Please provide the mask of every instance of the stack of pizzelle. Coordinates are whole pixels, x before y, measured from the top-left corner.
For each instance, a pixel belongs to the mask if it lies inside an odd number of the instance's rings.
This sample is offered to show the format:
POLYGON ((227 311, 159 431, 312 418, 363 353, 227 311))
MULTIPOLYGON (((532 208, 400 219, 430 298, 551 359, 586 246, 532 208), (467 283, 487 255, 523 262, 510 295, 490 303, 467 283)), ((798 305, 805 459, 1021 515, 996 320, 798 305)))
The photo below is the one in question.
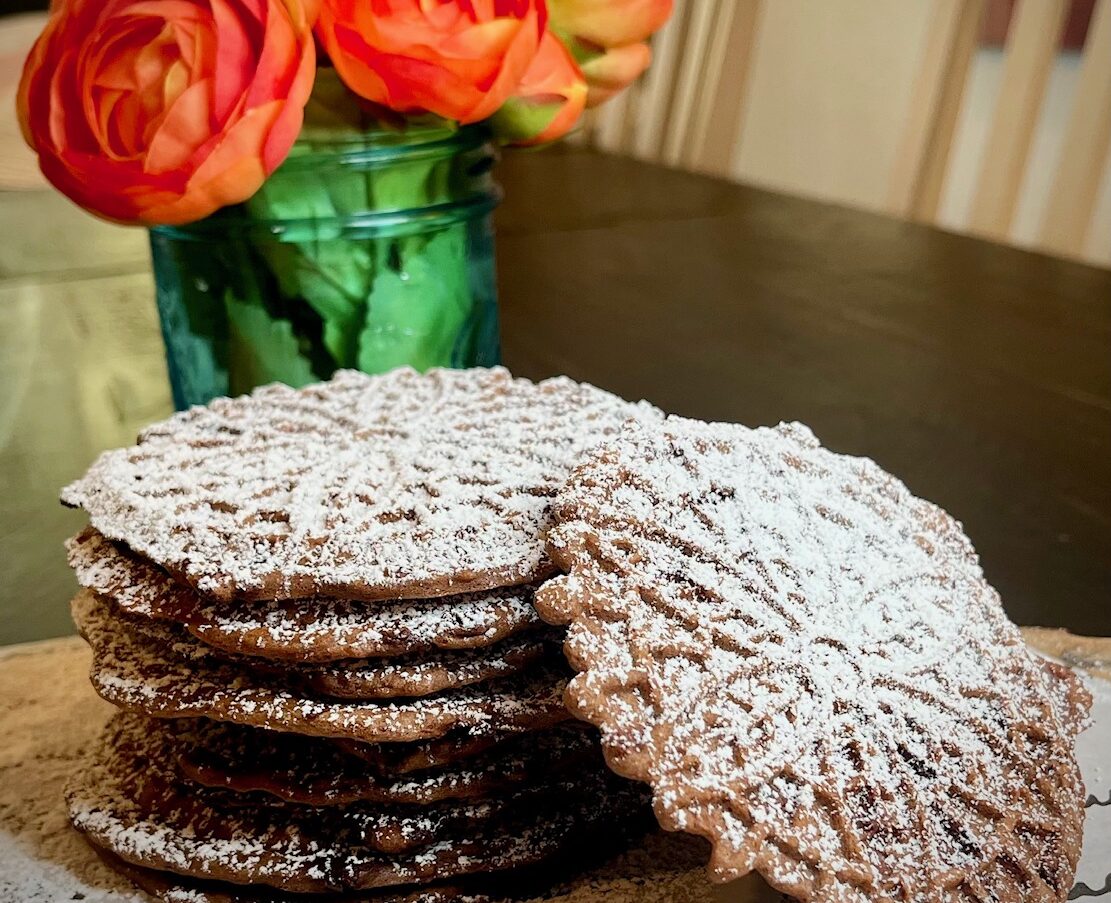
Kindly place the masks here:
POLYGON ((569 674, 558 637, 531 606, 536 585, 555 571, 542 546, 554 496, 585 449, 616 431, 629 416, 657 417, 656 411, 563 378, 534 384, 497 370, 349 374, 298 391, 276 385, 178 415, 142 434, 136 447, 105 453, 62 499, 87 511, 91 525, 67 544, 81 589, 71 605, 76 623, 93 650, 92 684, 119 709, 87 767, 66 791, 71 819, 104 856, 154 895, 166 900, 313 899, 435 901, 490 899, 505 887, 634 826, 644 815, 644 792, 605 769, 596 733, 571 718, 562 700, 569 674))
POLYGON ((385 900, 431 903, 485 899, 522 888, 525 873, 636 822, 646 782, 660 824, 712 842, 711 877, 725 881, 758 872, 764 891, 816 903, 1062 903, 1069 895, 1081 847, 1084 790, 1073 749, 1091 700, 1076 674, 1029 653, 958 523, 870 461, 830 453, 800 424, 764 430, 671 417, 563 379, 534 385, 495 371, 347 375, 297 392, 275 386, 183 414, 143 434, 137 447, 105 454, 63 499, 88 511, 92 526, 69 544, 81 586, 73 613, 94 650, 93 684, 123 710, 67 794, 72 820, 115 865, 166 901, 385 900))

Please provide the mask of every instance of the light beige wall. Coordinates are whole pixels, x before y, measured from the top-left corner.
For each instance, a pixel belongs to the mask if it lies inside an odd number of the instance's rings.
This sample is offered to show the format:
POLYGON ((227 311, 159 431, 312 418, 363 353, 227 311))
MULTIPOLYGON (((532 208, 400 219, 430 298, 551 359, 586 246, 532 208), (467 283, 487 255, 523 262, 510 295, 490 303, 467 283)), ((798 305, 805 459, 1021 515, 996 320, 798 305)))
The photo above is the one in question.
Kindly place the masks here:
POLYGON ((46 13, 30 13, 20 15, 4 16, 0 22, 0 185, 4 188, 42 188, 47 184, 39 171, 34 153, 24 144, 15 112, 17 89, 24 59, 46 21, 46 13))
POLYGON ((892 164, 920 62, 924 36, 931 14, 932 0, 899 0, 890 3, 871 0, 764 0, 751 70, 747 106, 734 163, 734 174, 742 180, 815 197, 880 209, 886 199, 892 164))
MULTIPOLYGON (((740 180, 784 191, 881 211, 887 202, 893 165, 922 60, 927 32, 937 0, 764 0, 755 44, 746 105, 731 173, 740 180)), ((958 122, 938 213, 938 225, 957 231, 964 231, 1000 86, 1002 52, 982 49, 974 57, 958 122)), ((1077 54, 1062 54, 1054 65, 1034 137, 1010 239, 1015 244, 1034 247, 1061 152, 1079 68, 1077 54)), ((1082 254, 1089 262, 1111 267, 1111 158, 1109 154, 1091 228, 1082 254)))
MULTIPOLYGON (((1035 248, 1064 141, 1079 73, 1079 54, 1065 52, 1057 58, 1049 79, 1020 192, 1009 240, 1016 245, 1035 248)), ((992 116, 1000 87, 1003 65, 1002 52, 995 50, 981 50, 973 60, 961 114, 955 135, 951 161, 943 189, 937 223, 944 228, 961 231, 966 227, 975 180, 980 170, 992 116)), ((1105 164, 1099 196, 1082 255, 1090 262, 1111 267, 1111 158, 1110 154, 1105 164)))
POLYGON ((1111 161, 1106 166, 1085 247, 1085 256, 1091 261, 1099 263, 1104 266, 1111 267, 1111 161))

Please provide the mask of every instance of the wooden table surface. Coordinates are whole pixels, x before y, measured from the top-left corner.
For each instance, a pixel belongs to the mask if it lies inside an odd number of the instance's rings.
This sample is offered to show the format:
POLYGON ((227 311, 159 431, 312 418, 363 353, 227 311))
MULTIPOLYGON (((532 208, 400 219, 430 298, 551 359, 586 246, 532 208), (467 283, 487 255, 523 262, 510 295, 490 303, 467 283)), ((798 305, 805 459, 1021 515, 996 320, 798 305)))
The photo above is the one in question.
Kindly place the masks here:
MULTIPOLYGON (((1012 617, 1020 623, 1067 627, 1077 633, 1111 635, 1111 273, 876 216, 581 151, 557 149, 507 155, 500 173, 508 195, 498 217, 505 362, 520 375, 538 377, 562 372, 682 414, 756 424, 801 419, 832 449, 869 456, 963 520, 1012 617)), ((131 442, 138 427, 170 412, 144 233, 97 223, 49 191, 0 192, 0 556, 5 577, 0 595, 0 644, 70 632, 67 603, 74 587, 60 544, 84 519, 56 504, 58 486, 80 474, 98 450, 131 442)))

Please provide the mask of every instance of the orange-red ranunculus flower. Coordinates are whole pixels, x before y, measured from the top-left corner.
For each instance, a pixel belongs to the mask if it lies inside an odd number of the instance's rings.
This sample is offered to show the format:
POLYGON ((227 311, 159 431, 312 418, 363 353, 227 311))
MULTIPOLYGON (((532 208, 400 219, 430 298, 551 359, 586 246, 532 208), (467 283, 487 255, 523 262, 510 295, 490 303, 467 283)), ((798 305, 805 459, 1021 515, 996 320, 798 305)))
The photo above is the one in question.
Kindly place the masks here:
POLYGON ((607 101, 627 87, 642 74, 651 62, 651 50, 645 42, 610 49, 584 60, 580 65, 589 87, 586 102, 587 107, 594 107, 607 101))
POLYGON ((587 84, 581 71, 568 50, 551 31, 545 33, 538 52, 514 94, 493 117, 493 124, 499 138, 505 142, 525 146, 545 143, 562 137, 574 127, 584 110, 587 96, 587 84))
POLYGON ((545 0, 323 0, 315 31, 344 82, 358 95, 403 114, 425 111, 465 123, 476 122, 493 114, 515 90, 537 52, 547 19, 545 0))
POLYGON ((673 0, 546 0, 552 27, 563 37, 573 36, 598 46, 608 48, 643 42, 666 22, 672 11, 673 0))
POLYGON ((115 221, 176 225, 198 219, 223 206, 245 200, 283 160, 298 134, 315 73, 315 52, 311 29, 315 0, 73 0, 54 0, 46 27, 26 61, 17 101, 25 139, 37 151, 43 173, 57 188, 88 210, 115 221))

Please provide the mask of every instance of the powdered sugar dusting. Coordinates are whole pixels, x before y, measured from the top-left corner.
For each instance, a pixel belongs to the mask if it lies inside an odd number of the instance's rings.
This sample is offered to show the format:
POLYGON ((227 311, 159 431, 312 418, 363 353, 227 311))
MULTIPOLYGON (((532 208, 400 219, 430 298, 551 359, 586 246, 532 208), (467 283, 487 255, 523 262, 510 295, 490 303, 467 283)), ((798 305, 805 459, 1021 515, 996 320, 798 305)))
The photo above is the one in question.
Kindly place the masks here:
POLYGON ((92 682, 99 695, 118 706, 162 717, 205 717, 278 730, 372 742, 410 740, 437 737, 454 728, 471 727, 497 731, 522 731, 553 725, 568 717, 561 698, 567 681, 558 671, 539 669, 535 674, 468 687, 442 694, 393 702, 336 702, 301 693, 265 677, 252 674, 228 662, 212 661, 212 655, 194 642, 163 643, 130 629, 112 610, 110 604, 83 590, 72 601, 74 620, 94 651, 92 682))
POLYGON ((1006 616, 959 524, 869 461, 831 454, 798 424, 758 430, 670 418, 664 423, 629 422, 619 437, 592 451, 559 499, 549 550, 569 576, 550 582, 536 596, 543 617, 570 624, 567 653, 580 674, 568 693, 577 712, 601 727, 611 765, 653 784, 657 814, 666 827, 702 834, 714 842, 713 871, 724 880, 755 869, 785 893, 823 903, 865 903, 879 898, 908 901, 1065 900, 1080 850, 1082 790, 1072 748, 1088 699, 1073 673, 1034 661, 1006 616))
POLYGON ((182 622, 188 630, 211 646, 235 653, 296 662, 324 661, 422 652, 434 649, 472 649, 486 646, 540 623, 531 602, 533 586, 520 586, 436 599, 372 602, 323 598, 301 600, 212 602, 90 527, 67 542, 68 559, 81 585, 115 601, 123 611, 136 615, 182 622))
POLYGON ((286 598, 326 594, 373 599, 446 595, 536 580, 552 571, 542 547, 552 497, 583 450, 616 429, 631 413, 653 414, 596 388, 558 377, 535 385, 498 368, 487 370, 434 370, 422 375, 406 368, 376 377, 342 370, 331 381, 295 390, 275 383, 238 399, 220 399, 182 413, 141 433, 138 446, 104 453, 83 478, 63 490, 63 502, 86 509, 94 526, 214 597, 286 598))

